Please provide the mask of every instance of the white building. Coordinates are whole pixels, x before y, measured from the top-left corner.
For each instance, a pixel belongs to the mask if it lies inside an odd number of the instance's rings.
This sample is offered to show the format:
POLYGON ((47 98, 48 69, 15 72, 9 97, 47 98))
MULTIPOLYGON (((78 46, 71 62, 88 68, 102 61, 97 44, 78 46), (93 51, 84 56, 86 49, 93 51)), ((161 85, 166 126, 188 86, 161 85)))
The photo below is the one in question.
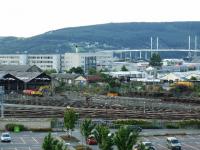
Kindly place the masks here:
POLYGON ((65 65, 65 70, 69 70, 73 67, 81 67, 84 71, 85 72, 87 73, 90 67, 91 68, 95 68, 96 70, 96 58, 95 53, 65 53, 64 61, 65 65))
POLYGON ((107 74, 111 75, 110 76, 118 78, 123 77, 138 78, 146 78, 147 76, 148 75, 144 72, 138 71, 119 71, 117 72, 108 72, 107 74))
POLYGON ((0 65, 26 65, 27 63, 27 55, 25 54, 3 54, 1 55, 0 56, 0 65))
POLYGON ((105 70, 110 70, 112 67, 112 62, 114 61, 113 56, 113 52, 98 52, 93 54, 97 57, 96 58, 97 70, 102 70, 100 69, 104 70, 107 69, 105 70))
POLYGON ((50 70, 54 69, 58 72, 60 71, 61 67, 61 58, 60 54, 32 54, 28 55, 28 64, 31 65, 35 65, 42 69, 43 70, 50 70))
POLYGON ((163 59, 162 62, 163 66, 170 66, 181 65, 185 62, 184 61, 183 59, 163 59))
POLYGON ((10 54, 0 55, 0 65, 35 65, 37 66, 43 70, 50 70, 54 69, 58 72, 63 72, 72 68, 73 67, 82 67, 85 72, 87 73, 89 68, 94 67, 92 68, 101 69, 109 68, 111 65, 112 60, 113 62, 113 57, 112 53, 96 52, 98 53, 75 53, 55 54, 10 54))

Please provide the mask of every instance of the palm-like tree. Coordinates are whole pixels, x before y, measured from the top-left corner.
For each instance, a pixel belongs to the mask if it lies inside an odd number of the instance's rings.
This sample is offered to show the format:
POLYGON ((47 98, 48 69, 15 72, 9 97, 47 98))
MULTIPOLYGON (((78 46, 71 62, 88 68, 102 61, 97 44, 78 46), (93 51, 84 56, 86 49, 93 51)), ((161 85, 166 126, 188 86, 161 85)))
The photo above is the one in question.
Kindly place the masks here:
POLYGON ((44 141, 42 145, 42 149, 45 150, 66 150, 66 149, 62 142, 58 141, 58 140, 53 138, 51 135, 51 133, 49 133, 46 137, 45 135, 44 141))
POLYGON ((121 126, 115 134, 113 139, 116 146, 117 146, 118 150, 132 150, 133 145, 136 144, 136 143, 138 139, 138 133, 132 130, 132 131, 128 128, 124 126, 122 126, 122 128, 121 126))
POLYGON ((81 131, 81 133, 84 137, 85 135, 85 139, 86 141, 89 135, 90 135, 92 130, 95 128, 95 124, 91 122, 93 121, 90 119, 85 119, 81 125, 80 129, 81 131))
POLYGON ((112 149, 113 143, 113 137, 108 128, 108 127, 101 125, 97 125, 99 126, 96 126, 92 133, 93 133, 98 143, 100 149, 103 150, 112 150, 113 148, 112 149))

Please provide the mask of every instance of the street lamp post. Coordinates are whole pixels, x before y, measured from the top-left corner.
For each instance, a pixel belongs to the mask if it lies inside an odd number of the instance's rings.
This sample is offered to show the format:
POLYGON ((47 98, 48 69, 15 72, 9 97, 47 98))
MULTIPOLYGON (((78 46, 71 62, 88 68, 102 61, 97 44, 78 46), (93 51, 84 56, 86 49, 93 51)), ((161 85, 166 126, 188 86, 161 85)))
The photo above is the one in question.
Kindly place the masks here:
POLYGON ((145 106, 146 108, 145 103, 147 102, 144 102, 144 115, 146 112, 145 108, 146 110, 145 106))
POLYGON ((107 113, 107 108, 108 104, 106 103, 105 103, 106 115, 106 126, 107 124, 107 116, 108 118, 107 113))

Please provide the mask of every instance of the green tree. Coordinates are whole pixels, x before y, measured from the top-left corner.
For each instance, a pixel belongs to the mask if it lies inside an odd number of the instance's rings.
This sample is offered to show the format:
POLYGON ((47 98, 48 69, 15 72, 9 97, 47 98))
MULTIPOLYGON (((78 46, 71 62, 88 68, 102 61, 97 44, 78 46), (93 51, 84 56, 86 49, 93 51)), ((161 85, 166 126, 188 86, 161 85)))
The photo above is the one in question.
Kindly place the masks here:
POLYGON ((152 57, 150 59, 149 65, 152 66, 157 67, 161 67, 162 65, 161 60, 162 62, 160 55, 155 53, 153 53, 152 57))
POLYGON ((121 71, 128 71, 128 70, 124 64, 121 68, 121 71))
POLYGON ((95 124, 91 122, 93 121, 90 119, 85 119, 81 125, 80 129, 81 131, 81 133, 85 138, 86 141, 89 135, 90 135, 92 130, 95 128, 95 124))
POLYGON ((131 130, 125 126, 122 126, 122 128, 121 126, 115 134, 113 140, 114 140, 114 144, 117 146, 118 150, 132 150, 133 145, 136 144, 136 143, 138 139, 138 133, 132 130, 131 130))
POLYGON ((80 74, 84 74, 84 70, 80 67, 73 67, 68 71, 66 72, 69 73, 73 73, 80 74))
POLYGON ((111 133, 110 135, 110 132, 107 126, 99 125, 97 125, 92 133, 93 135, 94 133, 95 138, 97 141, 100 149, 103 150, 113 150, 113 141, 112 137, 113 137, 111 133))
POLYGON ((189 79, 192 80, 197 80, 197 78, 193 76, 189 79))
POLYGON ((50 133, 46 136, 45 137, 42 145, 42 149, 45 150, 66 150, 66 149, 62 142, 60 142, 56 139, 54 139, 51 135, 51 133, 50 133))
POLYGON ((89 68, 88 74, 91 75, 96 75, 97 73, 96 69, 94 68, 89 68))
POLYGON ((76 112, 73 108, 66 108, 64 114, 64 126, 67 131, 68 136, 69 134, 70 129, 72 133, 73 129, 74 131, 75 125, 75 124, 78 118, 76 112))
POLYGON ((45 70, 44 72, 49 75, 53 74, 51 73, 56 73, 58 72, 54 69, 49 69, 51 70, 45 70))
POLYGON ((43 150, 53 150, 53 140, 54 140, 52 136, 51 137, 51 133, 50 133, 46 136, 45 136, 42 146, 43 150))

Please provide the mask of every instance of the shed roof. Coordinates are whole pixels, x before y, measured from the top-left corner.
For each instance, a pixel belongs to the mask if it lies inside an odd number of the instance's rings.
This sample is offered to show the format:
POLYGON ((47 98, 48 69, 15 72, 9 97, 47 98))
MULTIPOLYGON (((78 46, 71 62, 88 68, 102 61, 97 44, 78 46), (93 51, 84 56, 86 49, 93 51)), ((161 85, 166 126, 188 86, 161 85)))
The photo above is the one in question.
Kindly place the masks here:
MULTIPOLYGON (((9 74, 24 82, 26 82, 26 83, 36 78, 42 74, 43 74, 45 73, 37 72, 21 72, 14 71, 7 73, 9 74)), ((46 78, 42 79, 40 80, 50 80, 46 78)))
POLYGON ((35 71, 41 72, 42 70, 38 67, 34 65, 33 66, 27 65, 0 65, 0 71, 4 71, 9 72, 10 71, 25 72, 33 72, 31 70, 33 67, 34 69, 33 73, 34 72, 37 72, 35 71))

